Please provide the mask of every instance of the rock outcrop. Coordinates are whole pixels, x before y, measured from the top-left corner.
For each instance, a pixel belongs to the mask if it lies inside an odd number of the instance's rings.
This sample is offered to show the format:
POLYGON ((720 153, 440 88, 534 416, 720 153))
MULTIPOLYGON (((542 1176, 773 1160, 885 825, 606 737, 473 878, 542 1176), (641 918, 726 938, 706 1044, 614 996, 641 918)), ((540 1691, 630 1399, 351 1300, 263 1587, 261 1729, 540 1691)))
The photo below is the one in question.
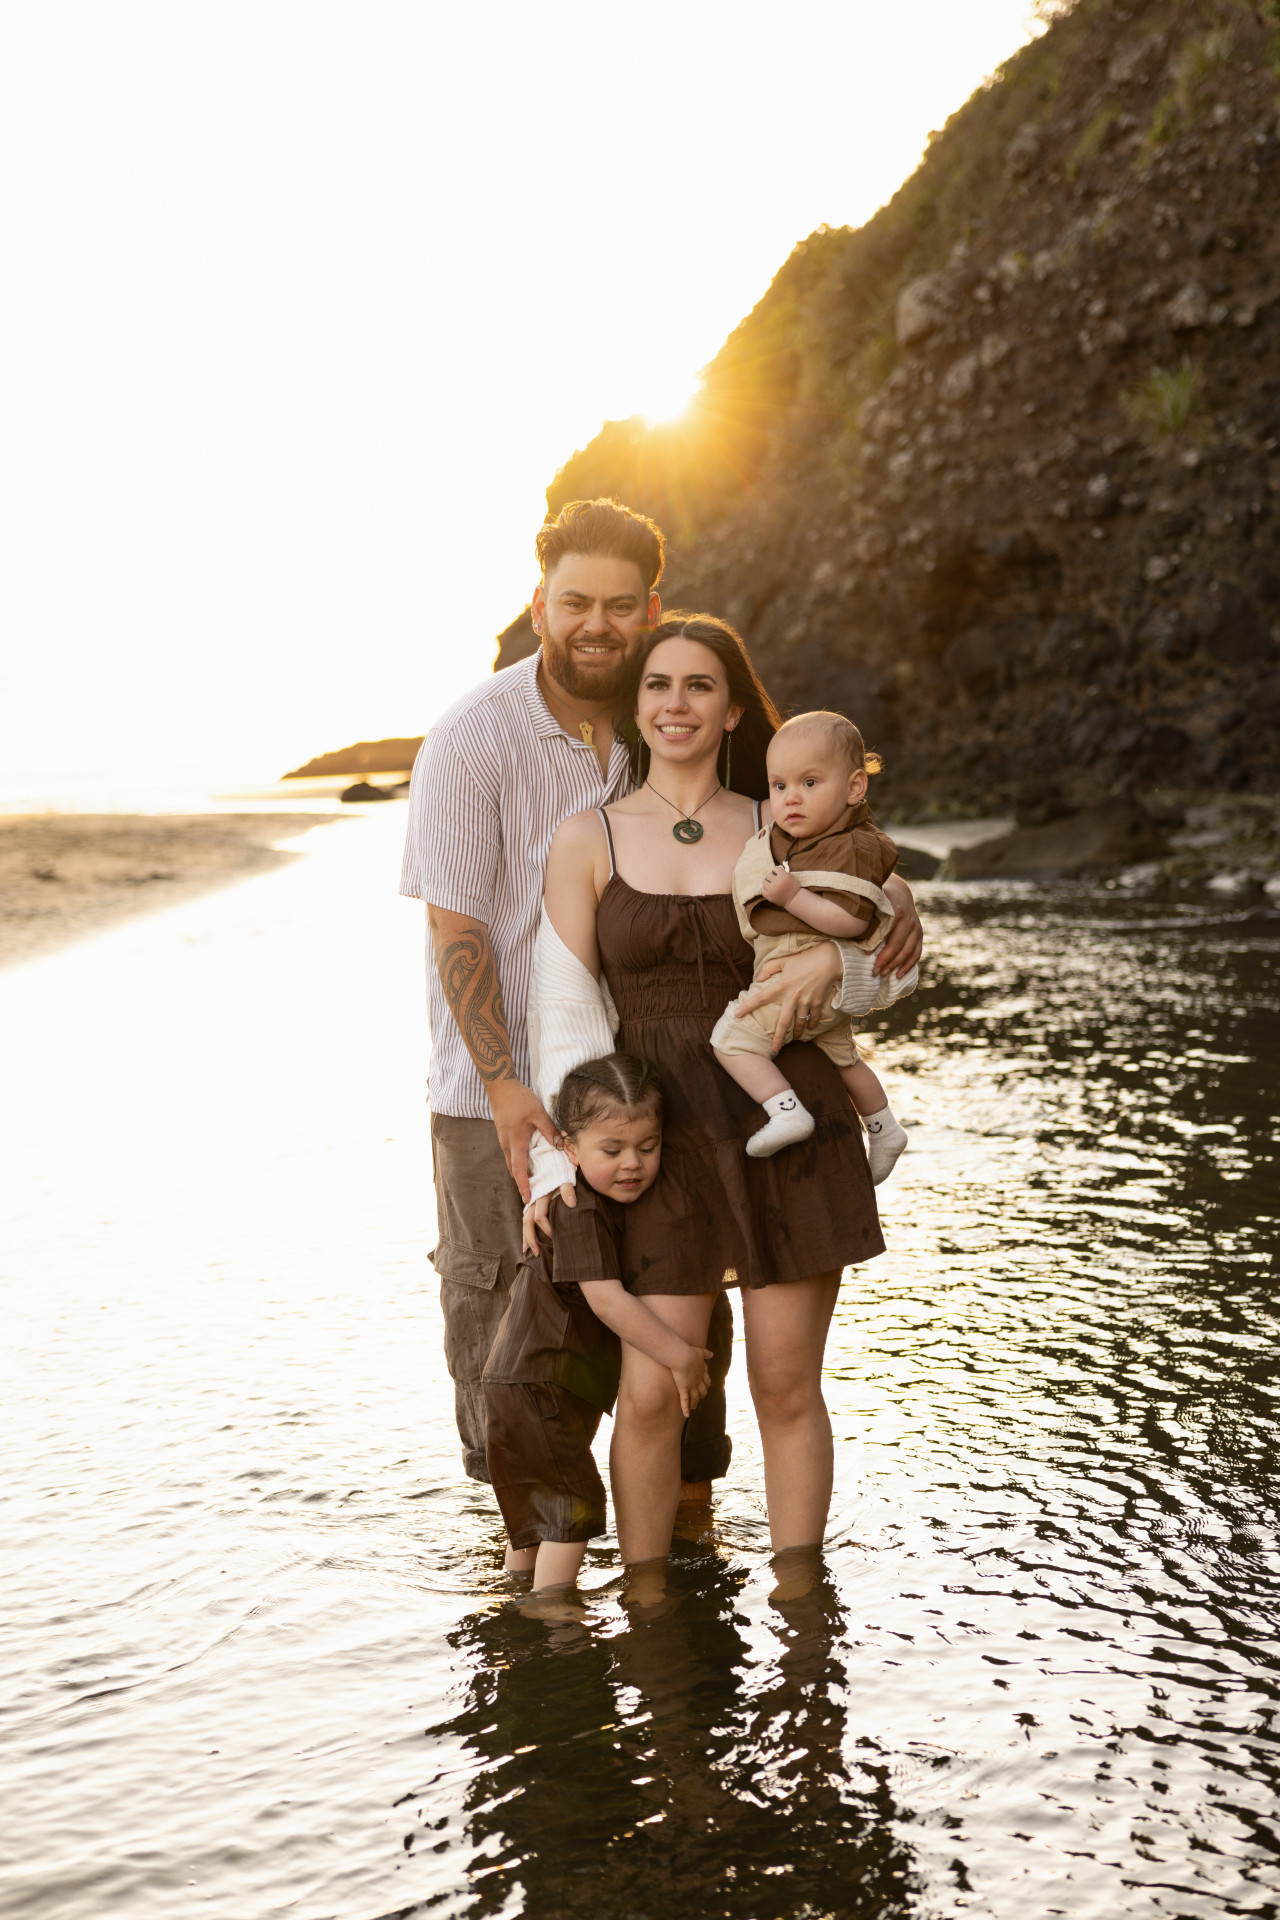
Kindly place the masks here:
POLYGON ((376 773, 386 774, 411 772, 423 736, 357 743, 319 756, 280 777, 286 779, 376 773))
MULTIPOLYGON (((718 610, 741 626, 772 689, 790 707, 827 703, 849 712, 887 756, 883 798, 894 810, 1069 812, 1121 797, 1280 787, 1280 221, 1280 15, 1236 0, 1078 0, 947 123, 916 174, 865 228, 811 234, 706 371, 699 402, 674 426, 613 421, 555 477, 548 503, 607 493, 655 514, 673 537, 665 603, 718 610)), ((518 620, 503 638, 505 658, 519 657, 533 639, 518 620)))
POLYGON ((1041 826, 1019 828, 1012 833, 953 850, 947 863, 950 878, 967 879, 1026 877, 1042 879, 1124 867, 1162 858, 1171 852, 1170 843, 1144 810, 1131 804, 1102 805, 1041 826))

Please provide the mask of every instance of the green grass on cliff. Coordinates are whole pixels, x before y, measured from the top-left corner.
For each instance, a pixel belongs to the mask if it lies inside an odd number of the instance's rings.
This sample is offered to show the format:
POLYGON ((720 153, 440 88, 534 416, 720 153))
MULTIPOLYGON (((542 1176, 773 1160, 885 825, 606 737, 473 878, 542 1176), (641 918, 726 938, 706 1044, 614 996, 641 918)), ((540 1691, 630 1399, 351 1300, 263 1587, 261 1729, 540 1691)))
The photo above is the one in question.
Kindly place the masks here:
MULTIPOLYGON (((1070 180, 1109 150, 1122 116, 1105 94, 1107 73, 1097 47, 1110 43, 1116 15, 1112 0, 1047 0, 1038 10, 1050 30, 1018 51, 931 138, 921 166, 861 229, 818 229, 794 249, 763 296, 704 371, 700 395, 683 420, 650 429, 640 420, 608 423, 594 442, 567 461, 547 492, 552 514, 570 499, 610 492, 655 515, 680 543, 692 538, 762 485, 767 474, 819 459, 827 463, 835 486, 843 485, 859 454, 862 410, 899 364, 894 313, 898 294, 913 279, 945 267, 958 249, 979 245, 988 219, 1043 190, 1037 138, 1070 180), (1062 150, 1065 101, 1081 118, 1072 147, 1062 150)), ((1233 22, 1246 0, 1147 0, 1141 15, 1143 31, 1169 84, 1150 124, 1134 140, 1133 165, 1141 171, 1174 134, 1210 111, 1233 50, 1233 22)), ((1280 0, 1265 2, 1280 23, 1280 0)))

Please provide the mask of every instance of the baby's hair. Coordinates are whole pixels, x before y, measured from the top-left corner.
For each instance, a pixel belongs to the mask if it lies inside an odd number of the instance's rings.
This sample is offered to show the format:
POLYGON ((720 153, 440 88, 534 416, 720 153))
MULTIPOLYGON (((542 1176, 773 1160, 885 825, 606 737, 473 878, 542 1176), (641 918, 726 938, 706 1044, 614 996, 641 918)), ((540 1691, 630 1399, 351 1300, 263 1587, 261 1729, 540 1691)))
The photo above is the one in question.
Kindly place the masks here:
POLYGON ((829 747, 839 754, 850 772, 864 771, 869 775, 879 774, 884 768, 880 753, 866 748, 860 729, 844 716, 828 710, 816 710, 793 716, 785 721, 773 738, 779 741, 788 730, 805 728, 824 733, 829 747))
POLYGON ((580 1064, 565 1075, 554 1104, 556 1120, 561 1132, 572 1140, 593 1123, 617 1113, 651 1112, 656 1124, 662 1121, 664 1098, 661 1081, 651 1065, 627 1052, 618 1052, 580 1064))

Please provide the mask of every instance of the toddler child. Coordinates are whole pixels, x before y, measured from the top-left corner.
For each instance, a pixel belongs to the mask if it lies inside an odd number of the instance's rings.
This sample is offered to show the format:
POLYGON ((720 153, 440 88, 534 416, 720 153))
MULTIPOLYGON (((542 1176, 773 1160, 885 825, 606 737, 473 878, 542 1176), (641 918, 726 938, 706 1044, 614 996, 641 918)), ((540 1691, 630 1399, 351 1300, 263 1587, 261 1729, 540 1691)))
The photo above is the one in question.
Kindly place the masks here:
POLYGON ((686 1418, 709 1391, 708 1350, 691 1346, 622 1286, 620 1245, 624 1208, 649 1188, 658 1174, 661 1150, 662 1088, 653 1067, 624 1052, 580 1064, 565 1076, 555 1103, 555 1118, 577 1172, 575 1206, 567 1206, 556 1193, 550 1205, 551 1240, 521 1262, 483 1374, 488 1467, 510 1541, 505 1563, 510 1571, 533 1571, 534 1591, 569 1586, 576 1580, 588 1539, 606 1531, 604 1487, 590 1449, 603 1412, 613 1409, 619 1383, 622 1339, 672 1371, 686 1418))
MULTIPOLYGON (((881 770, 878 756, 867 754, 858 728, 838 713, 812 712, 791 718, 774 734, 767 751, 769 793, 775 820, 751 838, 734 871, 733 896, 743 934, 754 946, 754 981, 764 964, 832 938, 854 941, 870 954, 879 947, 893 921, 893 910, 882 889, 898 858, 892 841, 872 824, 865 802, 869 773, 881 770)), ((813 1133, 814 1122, 774 1060, 777 1005, 735 1016, 745 991, 726 1009, 710 1038, 721 1066, 765 1108, 766 1122, 745 1145, 748 1155, 765 1158, 813 1133)), ((885 1180, 906 1144, 906 1134, 892 1114, 880 1081, 858 1053, 850 1015, 831 1006, 792 1037, 815 1041, 834 1062, 868 1133, 868 1161, 875 1185, 885 1180)), ((902 980, 878 982, 866 1010, 913 990, 915 969, 902 980)))

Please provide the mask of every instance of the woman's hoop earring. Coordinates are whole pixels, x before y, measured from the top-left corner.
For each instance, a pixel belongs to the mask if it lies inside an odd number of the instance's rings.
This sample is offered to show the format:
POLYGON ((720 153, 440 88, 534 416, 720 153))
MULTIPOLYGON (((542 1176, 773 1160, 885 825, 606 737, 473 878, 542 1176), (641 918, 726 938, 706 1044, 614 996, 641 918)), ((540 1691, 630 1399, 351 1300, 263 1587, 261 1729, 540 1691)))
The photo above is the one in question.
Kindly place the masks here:
POLYGON ((726 747, 724 786, 728 789, 731 785, 731 755, 732 729, 726 729, 725 737, 726 747))

